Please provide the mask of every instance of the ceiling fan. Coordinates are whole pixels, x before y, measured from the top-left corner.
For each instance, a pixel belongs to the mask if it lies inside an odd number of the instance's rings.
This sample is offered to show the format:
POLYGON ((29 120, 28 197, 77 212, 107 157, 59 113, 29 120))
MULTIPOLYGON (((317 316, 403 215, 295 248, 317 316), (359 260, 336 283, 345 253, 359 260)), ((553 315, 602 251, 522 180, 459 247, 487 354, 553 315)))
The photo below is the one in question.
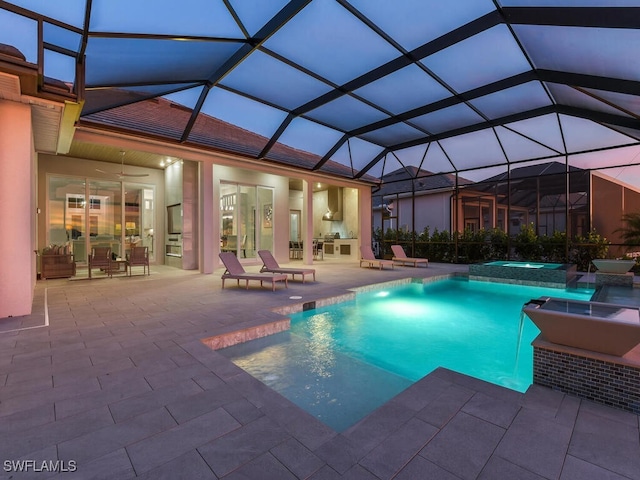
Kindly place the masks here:
POLYGON ((119 178, 128 177, 145 177, 149 175, 150 174, 137 174, 125 173, 124 170, 124 161, 125 151, 120 151, 121 159, 121 171, 117 173, 115 172, 110 172, 99 169, 96 169, 96 171, 116 176, 119 178))

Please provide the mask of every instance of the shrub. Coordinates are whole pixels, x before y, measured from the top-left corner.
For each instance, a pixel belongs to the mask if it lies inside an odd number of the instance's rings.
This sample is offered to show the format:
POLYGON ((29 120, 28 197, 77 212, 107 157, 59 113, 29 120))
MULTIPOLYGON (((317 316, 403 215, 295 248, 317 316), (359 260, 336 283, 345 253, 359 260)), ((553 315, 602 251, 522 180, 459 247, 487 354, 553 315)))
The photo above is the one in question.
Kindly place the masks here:
POLYGON ((514 237, 515 251, 520 260, 533 261, 540 261, 542 249, 537 235, 535 232, 534 224, 530 223, 529 225, 523 225, 519 233, 514 237))
POLYGON ((403 230, 398 230, 389 228, 384 232, 378 227, 374 232, 374 241, 378 242, 380 246, 379 256, 383 258, 391 258, 393 254, 391 249, 391 245, 398 244, 402 245, 406 247, 412 245, 416 236, 415 232, 411 232, 403 230))
POLYGON ((633 213, 628 213, 622 216, 622 220, 625 225, 614 232, 620 232, 625 244, 633 246, 640 244, 640 212, 633 213))
POLYGON ((489 247, 485 259, 488 260, 503 260, 507 259, 509 246, 509 235, 501 229, 495 228, 488 233, 489 247))
POLYGON ((462 234, 455 233, 458 239, 458 252, 459 260, 462 260, 466 263, 474 263, 486 259, 490 250, 489 244, 487 246, 486 240, 488 236, 488 232, 483 229, 474 232, 466 228, 462 234))
MULTIPOLYGON (((451 234, 447 230, 439 231, 436 227, 432 234, 427 226, 420 234, 400 230, 388 229, 384 234, 379 227, 373 232, 373 239, 380 244, 382 255, 391 256, 391 244, 400 244, 406 246, 415 244, 414 256, 427 258, 435 262, 446 262, 463 261, 467 263, 473 263, 481 261, 507 259, 509 250, 509 237, 507 233, 497 228, 490 230, 482 229, 476 232, 466 229, 462 232, 451 234), (457 240, 458 250, 458 259, 455 255, 456 244, 453 240, 457 240)), ((596 258, 606 258, 610 243, 593 230, 585 236, 576 236, 570 246, 569 258, 565 259, 566 241, 566 232, 555 231, 552 236, 538 236, 535 232, 534 223, 522 227, 520 231, 512 240, 515 252, 519 259, 525 261, 543 261, 557 263, 575 263, 580 271, 587 271, 592 260, 596 258)), ((640 270, 640 264, 636 270, 640 270)))
POLYGON ((566 262, 566 233, 564 232, 555 231, 552 236, 542 236, 539 238, 541 246, 541 251, 542 259, 547 262, 558 263, 562 263, 566 262))
POLYGON ((603 237, 592 230, 585 236, 575 236, 570 253, 570 262, 576 264, 579 271, 586 271, 590 270, 592 260, 598 258, 606 258, 609 248, 609 242, 603 237))
POLYGON ((451 235, 446 230, 441 232, 436 228, 433 233, 430 240, 430 258, 433 261, 449 262, 453 261, 453 245, 451 239, 451 235))
POLYGON ((420 234, 416 235, 415 252, 415 257, 431 258, 430 253, 430 231, 428 225, 420 234))

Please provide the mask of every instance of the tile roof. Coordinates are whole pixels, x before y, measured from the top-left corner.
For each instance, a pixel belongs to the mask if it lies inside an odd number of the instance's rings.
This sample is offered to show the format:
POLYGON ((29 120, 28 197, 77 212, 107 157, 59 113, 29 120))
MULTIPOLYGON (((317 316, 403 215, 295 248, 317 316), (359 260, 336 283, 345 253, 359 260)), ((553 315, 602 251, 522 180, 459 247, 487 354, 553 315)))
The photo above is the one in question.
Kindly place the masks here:
MULTIPOLYGON (((504 172, 495 176, 482 180, 483 183, 486 182, 507 181, 510 174, 511 179, 511 180, 548 175, 565 174, 565 164, 560 162, 553 161, 534 165, 512 168, 510 173, 504 172)), ((579 172, 584 171, 584 169, 569 165, 569 172, 579 172)))
MULTIPOLYGON (((191 116, 191 110, 178 104, 165 99, 153 98, 82 116, 79 124, 84 125, 99 125, 107 128, 141 133, 180 143, 182 133, 191 116)), ((265 137, 229 123, 201 113, 197 118, 186 144, 202 148, 209 148, 225 152, 245 155, 256 160, 269 139, 265 137)), ((275 143, 264 160, 271 162, 312 171, 321 160, 320 156, 279 143, 275 143)), ((317 170, 324 173, 348 178, 353 176, 352 168, 330 160, 317 170)), ((362 180, 371 182, 376 179, 368 176, 362 180)), ((130 97, 129 93, 124 92, 123 97, 130 97)))
MULTIPOLYGON (((375 196, 398 194, 404 193, 412 191, 412 179, 415 179, 414 186, 416 192, 424 192, 441 189, 454 188, 456 184, 455 174, 451 174, 435 173, 412 166, 398 169, 382 177, 382 185, 379 191, 375 192, 375 196)), ((460 186, 472 184, 473 182, 458 175, 458 185, 460 186)))

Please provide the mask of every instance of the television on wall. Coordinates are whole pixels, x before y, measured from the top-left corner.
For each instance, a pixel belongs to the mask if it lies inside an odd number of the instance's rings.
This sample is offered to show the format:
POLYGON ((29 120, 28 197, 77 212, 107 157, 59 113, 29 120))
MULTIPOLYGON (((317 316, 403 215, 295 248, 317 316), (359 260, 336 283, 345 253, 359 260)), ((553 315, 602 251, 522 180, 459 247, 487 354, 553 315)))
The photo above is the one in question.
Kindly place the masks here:
POLYGON ((176 204, 167 206, 167 218, 168 234, 181 234, 183 225, 182 218, 182 208, 181 204, 176 204))

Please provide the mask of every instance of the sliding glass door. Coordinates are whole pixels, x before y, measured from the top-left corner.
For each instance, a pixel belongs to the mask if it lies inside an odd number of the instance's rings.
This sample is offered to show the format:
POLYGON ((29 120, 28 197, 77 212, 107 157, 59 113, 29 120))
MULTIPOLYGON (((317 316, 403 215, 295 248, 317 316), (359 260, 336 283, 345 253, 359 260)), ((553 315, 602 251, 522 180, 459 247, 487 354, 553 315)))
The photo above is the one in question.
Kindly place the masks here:
POLYGON ((221 250, 234 252, 240 258, 256 258, 258 249, 273 249, 273 188, 244 185, 232 183, 222 183, 220 191, 220 227, 221 235, 220 242, 221 250))
POLYGON ((154 235, 154 207, 155 201, 154 194, 154 190, 150 185, 125 183, 124 201, 125 248, 125 252, 129 252, 132 246, 148 246, 149 254, 153 256, 154 247, 153 243, 154 235))
POLYGON ((150 247, 148 251, 153 252, 154 215, 154 189, 152 185, 130 184, 114 181, 97 180, 62 177, 50 175, 48 184, 47 223, 47 244, 68 245, 73 253, 77 263, 86 264, 88 255, 92 247, 107 246, 119 257, 123 257, 132 245, 142 245, 150 247))
POLYGON ((88 247, 87 254, 93 247, 110 247, 112 252, 118 257, 123 256, 122 243, 122 225, 121 221, 122 211, 122 203, 121 182, 105 181, 89 181, 89 201, 87 205, 86 223, 85 230, 88 234, 81 237, 76 241, 77 247, 81 248, 81 243, 88 239, 88 247))
POLYGON ((259 248, 273 252, 273 226, 274 216, 273 203, 274 193, 272 188, 258 186, 257 189, 257 197, 258 201, 257 210, 259 214, 257 230, 258 234, 258 242, 259 248))

